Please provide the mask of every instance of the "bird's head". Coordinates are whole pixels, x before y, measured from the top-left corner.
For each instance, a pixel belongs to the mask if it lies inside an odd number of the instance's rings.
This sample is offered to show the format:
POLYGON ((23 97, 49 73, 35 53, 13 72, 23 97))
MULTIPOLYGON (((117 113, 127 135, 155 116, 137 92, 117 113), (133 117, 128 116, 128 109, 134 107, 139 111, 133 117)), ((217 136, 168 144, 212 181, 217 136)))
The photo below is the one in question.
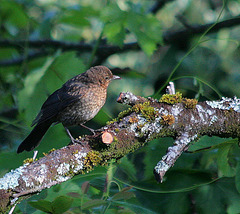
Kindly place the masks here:
POLYGON ((88 71, 87 70, 88 76, 94 84, 97 84, 101 86, 102 87, 107 88, 109 84, 112 80, 118 79, 122 79, 120 77, 112 74, 111 70, 104 66, 94 66, 96 67, 91 67, 88 71))

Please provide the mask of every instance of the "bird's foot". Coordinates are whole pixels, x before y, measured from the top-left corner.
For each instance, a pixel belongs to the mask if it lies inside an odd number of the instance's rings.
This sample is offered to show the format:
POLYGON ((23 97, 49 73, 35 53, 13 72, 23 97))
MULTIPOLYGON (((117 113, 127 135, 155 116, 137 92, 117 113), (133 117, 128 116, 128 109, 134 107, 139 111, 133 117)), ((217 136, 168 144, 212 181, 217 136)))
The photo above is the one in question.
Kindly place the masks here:
POLYGON ((66 127, 64 127, 71 140, 71 141, 74 145, 74 143, 82 144, 80 145, 84 146, 82 142, 78 139, 76 138, 77 139, 73 138, 73 137, 70 132, 66 127))
POLYGON ((87 129, 93 133, 94 136, 96 134, 94 129, 88 127, 82 124, 80 124, 81 126, 87 129))

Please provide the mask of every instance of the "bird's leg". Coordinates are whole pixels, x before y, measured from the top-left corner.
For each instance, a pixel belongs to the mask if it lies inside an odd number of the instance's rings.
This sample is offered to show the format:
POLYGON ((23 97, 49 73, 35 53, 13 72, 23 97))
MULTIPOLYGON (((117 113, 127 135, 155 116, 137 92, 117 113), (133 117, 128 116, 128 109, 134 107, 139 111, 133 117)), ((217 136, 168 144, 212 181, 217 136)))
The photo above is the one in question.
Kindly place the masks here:
POLYGON ((87 129, 93 133, 94 136, 95 134, 95 130, 86 126, 82 124, 80 124, 81 126, 87 129))
POLYGON ((78 140, 73 138, 73 137, 70 132, 68 128, 64 126, 64 127, 72 142, 73 143, 78 143, 83 144, 78 140))

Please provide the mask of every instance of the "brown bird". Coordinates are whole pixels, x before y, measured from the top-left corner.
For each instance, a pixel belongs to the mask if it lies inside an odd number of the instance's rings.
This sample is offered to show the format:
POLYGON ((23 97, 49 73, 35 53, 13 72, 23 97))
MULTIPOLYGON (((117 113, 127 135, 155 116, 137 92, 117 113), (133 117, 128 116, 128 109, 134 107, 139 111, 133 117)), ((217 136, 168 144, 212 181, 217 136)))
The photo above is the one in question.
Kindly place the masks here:
POLYGON ((42 106, 39 113, 33 122, 32 126, 36 125, 31 132, 18 148, 17 153, 23 152, 24 150, 29 151, 33 150, 34 148, 38 146, 42 138, 53 123, 56 124, 61 122, 65 128, 72 142, 76 142, 67 128, 69 126, 76 125, 80 125, 93 131, 93 130, 83 125, 86 122, 93 118, 103 106, 106 100, 107 93, 107 89, 110 82, 115 79, 120 79, 120 77, 113 75, 111 71, 107 67, 103 66, 96 66, 91 68, 85 72, 76 76, 69 80, 59 89, 49 96, 42 106))

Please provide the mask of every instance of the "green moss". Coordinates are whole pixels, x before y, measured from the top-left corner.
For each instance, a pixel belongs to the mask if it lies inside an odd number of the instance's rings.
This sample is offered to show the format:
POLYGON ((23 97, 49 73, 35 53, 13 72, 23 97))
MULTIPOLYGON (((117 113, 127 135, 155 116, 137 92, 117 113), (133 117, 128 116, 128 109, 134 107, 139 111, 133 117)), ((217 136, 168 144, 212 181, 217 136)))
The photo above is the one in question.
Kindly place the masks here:
MULTIPOLYGON (((140 112, 143 116, 144 117, 149 121, 153 120, 159 115, 158 111, 155 110, 154 107, 151 106, 149 101, 143 103, 134 105, 132 108, 128 108, 128 109, 123 111, 119 113, 118 117, 112 120, 107 122, 107 125, 109 125, 115 122, 119 121, 126 116, 129 115, 134 112, 138 113, 140 112)), ((132 123, 138 122, 138 118, 137 117, 133 117, 129 119, 129 122, 132 123)))
POLYGON ((142 145, 138 142, 131 142, 131 146, 127 146, 128 142, 124 142, 126 143, 126 146, 123 146, 119 147, 119 143, 121 142, 116 141, 111 144, 109 149, 107 151, 103 152, 102 153, 103 157, 106 157, 103 159, 107 160, 114 159, 112 158, 118 159, 134 151, 140 147, 142 145), (117 148, 118 147, 120 148, 117 148))
POLYGON ((28 158, 24 160, 23 163, 24 164, 31 163, 38 160, 38 159, 33 160, 33 158, 28 158))
POLYGON ((198 102, 198 100, 194 99, 192 99, 184 98, 182 101, 184 105, 185 108, 191 109, 195 108, 198 102))
POLYGON ((119 120, 123 118, 133 112, 132 108, 128 108, 128 109, 121 112, 119 114, 117 118, 117 120, 119 120))
POLYGON ((106 125, 109 125, 115 122, 117 122, 117 118, 112 119, 114 120, 108 121, 107 120, 106 125))
POLYGON ((129 117, 129 122, 132 123, 136 123, 140 120, 135 116, 134 116, 130 118, 129 117))
POLYGON ((102 160, 102 154, 101 156, 100 152, 96 151, 90 151, 92 152, 88 152, 87 156, 85 157, 84 164, 87 170, 87 171, 91 171, 92 170, 94 166, 96 166, 100 164, 102 160))
POLYGON ((143 116, 145 118, 149 121, 150 121, 154 120, 158 115, 159 117, 159 112, 154 109, 154 107, 150 106, 150 102, 145 102, 141 104, 137 104, 132 107, 132 110, 137 113, 139 113, 140 112, 143 116))
POLYGON ((161 117, 160 124, 163 125, 173 125, 171 124, 175 123, 175 119, 173 115, 162 115, 161 117))
POLYGON ((164 102, 170 104, 174 104, 182 102, 182 93, 178 92, 175 94, 166 94, 162 95, 162 96, 159 101, 162 102, 164 102))
POLYGON ((73 152, 73 156, 75 154, 78 154, 79 151, 77 150, 73 152))
POLYGON ((50 153, 56 150, 57 149, 53 148, 51 150, 50 149, 48 153, 50 153))
POLYGON ((119 128, 115 128, 114 132, 115 131, 117 133, 121 130, 117 129, 119 128))

